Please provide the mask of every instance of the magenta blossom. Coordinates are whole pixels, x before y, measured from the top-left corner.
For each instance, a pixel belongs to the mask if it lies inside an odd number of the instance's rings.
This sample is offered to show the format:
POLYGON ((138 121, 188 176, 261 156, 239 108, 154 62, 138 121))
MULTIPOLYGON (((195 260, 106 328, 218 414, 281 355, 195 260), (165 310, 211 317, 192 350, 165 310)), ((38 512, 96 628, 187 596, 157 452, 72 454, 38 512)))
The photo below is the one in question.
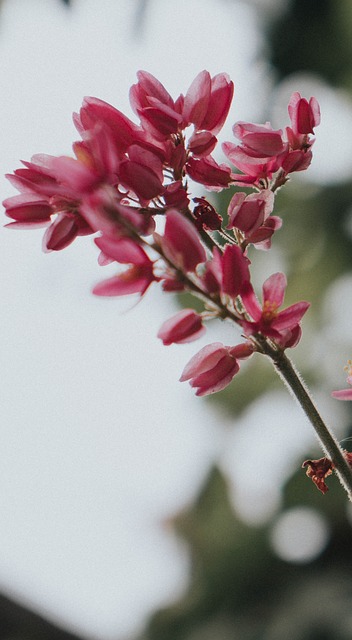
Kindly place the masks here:
POLYGON ((254 348, 250 341, 233 347, 224 346, 220 341, 206 346, 199 351, 187 364, 180 378, 181 382, 189 380, 192 387, 197 388, 196 396, 205 396, 217 392, 223 389, 228 385, 239 370, 240 366, 237 360, 246 358, 253 354, 254 348))
POLYGON ((157 335, 163 342, 164 345, 170 345, 174 343, 180 344, 193 341, 199 338, 206 330, 202 322, 201 316, 192 309, 183 309, 176 314, 171 318, 165 321, 161 327, 157 335))
POLYGON ((227 245, 222 256, 222 291, 226 294, 233 298, 235 298, 248 288, 250 281, 249 265, 250 261, 243 254, 238 245, 227 245))
POLYGON ((102 282, 96 285, 93 290, 94 294, 100 296, 118 296, 136 293, 144 294, 152 282, 158 280, 153 271, 153 263, 142 248, 141 246, 135 243, 130 238, 123 238, 118 240, 107 237, 95 238, 95 242, 100 249, 102 253, 99 260, 102 265, 112 261, 130 265, 125 271, 102 282))
POLYGON ((352 365, 352 360, 348 360, 346 367, 344 368, 347 373, 347 382, 351 387, 351 388, 344 389, 335 391, 330 395, 335 398, 341 400, 352 400, 352 365))
POLYGON ((229 223, 227 229, 236 228, 247 234, 250 234, 257 230, 272 212, 274 204, 274 196, 273 191, 269 190, 263 190, 258 193, 247 195, 243 192, 239 192, 235 193, 230 202, 228 209, 229 223))
POLYGON ((80 208, 81 188, 83 183, 90 188, 96 183, 97 175, 88 167, 71 158, 57 158, 42 154, 32 156, 31 162, 23 162, 24 168, 15 170, 13 174, 6 176, 10 181, 21 193, 6 199, 3 204, 7 216, 15 220, 8 226, 15 227, 37 227, 40 223, 47 228, 43 241, 43 250, 47 252, 62 249, 70 244, 77 236, 91 234, 92 230, 86 221, 81 215, 80 208), (71 161, 70 168, 69 172, 67 161, 71 161), (52 217, 55 213, 56 217, 52 223, 52 217), (61 177, 67 170, 67 176, 61 177))
POLYGON ((320 124, 320 108, 318 102, 314 97, 310 98, 309 102, 296 91, 291 97, 288 106, 288 110, 291 121, 293 133, 298 136, 301 135, 314 134, 314 128, 320 124))
POLYGON ((255 164, 260 164, 270 158, 277 156, 285 150, 285 144, 282 137, 282 130, 273 130, 269 121, 263 125, 259 125, 245 122, 239 122, 234 125, 233 130, 235 137, 241 140, 241 149, 243 154, 247 157, 247 161, 252 162, 255 164))
POLYGON ((177 267, 182 269, 187 272, 191 272, 195 270, 198 264, 206 260, 206 254, 195 226, 180 213, 175 210, 170 210, 167 214, 164 235, 155 234, 155 239, 159 242, 166 257, 177 267))
POLYGON ((233 181, 233 175, 229 166, 223 163, 219 165, 211 156, 198 158, 190 157, 186 165, 186 169, 189 176, 195 181, 200 183, 205 186, 210 190, 215 191, 219 191, 229 186, 233 181))
POLYGON ((265 336, 276 340, 279 344, 283 342, 282 346, 293 346, 292 341, 292 335, 296 341, 300 337, 299 326, 300 321, 310 305, 308 302, 299 302, 281 311, 279 309, 283 302, 287 283, 284 273, 275 273, 266 280, 263 285, 263 305, 260 304, 250 284, 241 294, 244 306, 247 312, 251 317, 252 321, 244 320, 242 326, 249 335, 260 333, 265 336))
POLYGON ((184 99, 183 116, 186 124, 193 123, 197 131, 208 131, 215 135, 220 131, 226 119, 232 100, 234 89, 234 85, 227 74, 221 73, 211 78, 209 72, 204 70, 197 75, 188 90, 184 99))

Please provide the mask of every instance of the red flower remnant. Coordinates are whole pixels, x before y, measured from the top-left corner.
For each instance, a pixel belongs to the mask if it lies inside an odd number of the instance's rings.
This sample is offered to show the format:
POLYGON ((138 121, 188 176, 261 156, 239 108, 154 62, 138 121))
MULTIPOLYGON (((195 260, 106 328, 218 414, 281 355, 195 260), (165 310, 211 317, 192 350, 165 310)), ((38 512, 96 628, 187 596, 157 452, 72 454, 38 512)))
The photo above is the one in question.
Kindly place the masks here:
POLYGON ((326 477, 332 474, 334 466, 331 460, 324 456, 323 458, 315 460, 307 460, 303 462, 302 467, 303 468, 307 467, 306 475, 311 478, 314 483, 320 491, 324 494, 328 491, 328 487, 325 482, 326 477))
POLYGON ((203 197, 197 197, 192 200, 197 203, 193 211, 193 213, 196 219, 195 223, 198 229, 221 230, 222 220, 221 216, 217 213, 213 206, 203 197))

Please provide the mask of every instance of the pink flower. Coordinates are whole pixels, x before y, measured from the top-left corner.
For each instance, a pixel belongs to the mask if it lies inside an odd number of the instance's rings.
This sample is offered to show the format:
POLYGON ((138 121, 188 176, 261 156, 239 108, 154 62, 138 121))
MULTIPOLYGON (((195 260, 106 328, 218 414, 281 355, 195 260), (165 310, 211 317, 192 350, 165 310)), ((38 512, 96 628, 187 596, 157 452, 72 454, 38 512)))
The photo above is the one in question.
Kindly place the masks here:
POLYGON ((199 338, 206 330, 202 323, 202 319, 200 315, 196 313, 193 309, 184 309, 163 323, 157 335, 163 342, 164 345, 170 345, 174 343, 180 344, 190 342, 199 338))
POLYGON ((235 136, 242 142, 239 146, 231 142, 223 143, 222 148, 229 161, 240 171, 245 175, 236 175, 235 181, 244 184, 256 184, 262 187, 261 183, 272 179, 273 174, 277 172, 281 165, 281 157, 284 153, 287 147, 287 143, 283 140, 282 130, 273 130, 269 122, 262 125, 244 122, 239 122, 234 125, 233 130, 235 136))
POLYGON ((141 70, 137 72, 137 83, 130 88, 130 103, 135 113, 138 114, 142 109, 147 108, 156 103, 166 106, 170 108, 174 108, 175 104, 172 98, 160 81, 155 78, 151 73, 141 70))
POLYGON ((181 128, 182 118, 177 102, 175 103, 170 95, 162 84, 151 74, 145 71, 139 71, 137 74, 138 82, 130 88, 130 102, 132 107, 136 114, 140 117, 143 128, 149 131, 152 136, 162 139, 176 133, 181 128))
POLYGON ((245 122, 237 122, 233 128, 233 132, 236 138, 241 139, 241 149, 248 159, 251 158, 253 163, 260 163, 267 159, 277 156, 285 150, 285 144, 282 137, 282 130, 273 130, 269 121, 263 125, 259 125, 245 122))
MULTIPOLYGON (((346 389, 339 390, 332 392, 331 396, 335 398, 341 400, 352 400, 352 388, 348 388, 346 389)), ((348 375, 347 376, 347 383, 352 386, 352 360, 349 360, 345 368, 344 368, 348 375)))
POLYGON ((113 261, 130 265, 127 270, 96 285, 93 290, 94 294, 100 296, 117 296, 137 293, 144 294, 152 282, 158 279, 153 272, 153 263, 141 247, 128 238, 123 238, 116 240, 105 236, 95 239, 95 242, 102 252, 100 259, 101 264, 113 261))
POLYGON ((304 314, 310 306, 308 302, 299 302, 281 311, 279 309, 283 302, 287 283, 284 273, 275 273, 266 280, 263 285, 263 303, 261 307, 250 283, 247 287, 241 294, 243 303, 246 310, 252 318, 252 321, 243 321, 242 325, 248 334, 260 333, 265 336, 274 339, 279 343, 283 341, 281 347, 292 346, 292 333, 296 341, 298 336, 299 324, 304 314))
POLYGON ((309 103, 304 97, 303 99, 297 91, 291 97, 288 107, 288 110, 292 126, 286 128, 286 133, 289 144, 289 149, 286 156, 283 160, 282 167, 286 173, 304 170, 308 167, 312 159, 312 153, 311 148, 314 142, 309 136, 309 134, 314 134, 314 127, 319 125, 320 121, 320 110, 318 102, 314 97, 310 98, 309 103))
POLYGON ((246 244, 254 244, 258 250, 259 249, 266 250, 270 248, 271 244, 271 238, 274 233, 282 227, 282 221, 280 217, 276 216, 270 215, 263 223, 259 228, 253 231, 253 232, 246 236, 245 240, 246 244))
POLYGON ((152 199, 162 194, 164 190, 163 181, 162 163, 159 157, 151 151, 145 149, 136 144, 129 147, 128 152, 129 157, 122 160, 119 167, 119 182, 127 189, 132 191, 138 198, 142 206, 146 206, 152 199))
POLYGON ((234 89, 233 83, 225 73, 221 73, 211 78, 209 72, 204 70, 197 75, 188 90, 184 99, 183 117, 186 124, 193 123, 197 131, 201 130, 210 132, 215 135, 220 131, 226 119, 232 100, 234 89))
POLYGON ((5 209, 6 215, 16 221, 13 225, 30 226, 40 223, 42 224, 49 223, 53 212, 53 208, 49 203, 47 199, 34 193, 24 193, 19 195, 13 196, 6 199, 2 203, 5 209))
POLYGON ((188 142, 188 148, 191 153, 199 157, 202 156, 208 156, 212 152, 215 147, 217 143, 217 138, 213 134, 208 131, 195 131, 190 138, 188 142))
POLYGON ((249 286, 250 280, 249 266, 250 262, 243 254, 239 246, 235 245, 227 245, 222 257, 222 291, 233 298, 235 298, 239 295, 249 286))
POLYGON ((168 184, 165 189, 163 195, 163 199, 167 208, 176 208, 180 211, 187 210, 189 204, 189 200, 186 189, 184 187, 181 180, 176 181, 168 184))
POLYGON ((258 230, 272 212, 274 204, 274 195, 272 191, 268 189, 248 195, 242 192, 237 192, 231 200, 228 209, 229 223, 227 228, 230 229, 235 227, 249 236, 258 230))
POLYGON ((225 154, 230 161, 244 175, 238 174, 232 174, 233 182, 241 184, 255 184, 262 187, 261 183, 272 179, 273 175, 278 171, 281 166, 281 156, 276 156, 264 158, 258 158, 247 155, 246 151, 240 146, 230 142, 226 142, 222 144, 222 148, 225 154))
POLYGON ((195 271, 198 264, 206 260, 206 253, 195 227, 184 215, 175 210, 169 210, 166 216, 166 221, 164 235, 162 236, 155 234, 155 238, 161 245, 166 257, 177 267, 187 272, 195 271))
POLYGON ((103 236, 108 236, 114 238, 118 238, 123 236, 132 237, 136 240, 137 235, 146 236, 151 234, 155 229, 155 222, 150 213, 130 206, 121 204, 116 198, 116 194, 113 188, 105 186, 96 190, 84 199, 81 205, 80 210, 82 215, 94 232, 100 231, 103 236))
POLYGON ((43 237, 42 246, 44 252, 58 251, 63 249, 70 245, 77 236, 82 236, 91 234, 92 230, 83 217, 69 211, 64 211, 57 214, 56 218, 47 229, 43 237))
POLYGON ((186 169, 189 176, 195 181, 200 183, 209 189, 214 191, 221 190, 228 187, 233 180, 230 167, 224 164, 219 165, 211 156, 198 158, 190 157, 186 165, 186 169))
POLYGON ((201 396, 212 394, 225 388, 229 384, 240 368, 238 360, 249 357, 254 351, 253 345, 248 342, 233 347, 225 346, 221 342, 217 342, 206 346, 199 351, 189 362, 186 366, 181 376, 180 381, 190 380, 190 384, 193 388, 197 388, 196 395, 201 396))
POLYGON ((296 91, 291 97, 288 106, 288 110, 292 126, 292 130, 295 135, 305 135, 310 133, 314 134, 314 128, 320 124, 320 108, 318 102, 314 96, 310 98, 309 102, 296 91))
POLYGON ((92 189, 97 181, 97 175, 93 170, 72 158, 61 157, 57 158, 43 154, 32 157, 31 162, 23 162, 25 168, 18 169, 11 175, 7 176, 11 183, 20 191, 21 195, 8 198, 3 202, 7 215, 15 220, 10 226, 38 226, 38 223, 43 223, 48 227, 43 240, 43 247, 45 251, 59 250, 69 245, 77 236, 91 234, 92 230, 80 212, 80 200, 82 193, 82 189, 92 189), (51 218, 53 214, 58 214, 55 220, 50 226, 51 218))
POLYGON ((132 144, 140 140, 142 132, 141 128, 130 120, 128 117, 111 105, 95 97, 86 97, 83 101, 79 114, 74 114, 73 118, 76 128, 83 137, 85 132, 93 130, 96 125, 104 125, 110 133, 112 139, 116 150, 120 153, 124 153, 132 144))
POLYGON ((215 293, 217 294, 221 292, 223 275, 222 255, 217 247, 214 247, 211 259, 206 262, 204 266, 204 272, 201 279, 203 285, 208 293, 215 293))

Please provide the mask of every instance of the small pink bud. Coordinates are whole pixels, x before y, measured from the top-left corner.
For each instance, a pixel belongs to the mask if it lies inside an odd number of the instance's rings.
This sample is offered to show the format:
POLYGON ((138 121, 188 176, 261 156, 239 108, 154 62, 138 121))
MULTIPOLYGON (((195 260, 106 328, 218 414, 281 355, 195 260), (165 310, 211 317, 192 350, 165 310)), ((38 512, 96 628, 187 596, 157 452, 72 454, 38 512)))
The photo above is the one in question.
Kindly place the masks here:
POLYGON ((202 323, 202 319, 201 316, 191 309, 184 309, 163 323, 157 335, 162 340, 164 345, 168 346, 174 343, 180 344, 190 342, 199 338, 206 330, 202 323))

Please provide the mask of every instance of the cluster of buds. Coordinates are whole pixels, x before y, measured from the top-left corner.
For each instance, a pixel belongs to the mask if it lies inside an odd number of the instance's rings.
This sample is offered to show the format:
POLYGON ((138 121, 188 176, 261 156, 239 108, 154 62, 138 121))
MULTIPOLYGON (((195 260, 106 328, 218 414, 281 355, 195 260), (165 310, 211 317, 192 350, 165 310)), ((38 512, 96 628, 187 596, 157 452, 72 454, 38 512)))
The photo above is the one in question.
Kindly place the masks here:
POLYGON ((114 107, 96 98, 86 98, 74 121, 81 139, 73 144, 74 157, 37 155, 7 177, 20 193, 3 201, 7 216, 13 220, 11 227, 46 226, 43 245, 45 251, 57 251, 69 245, 77 236, 96 234, 95 243, 100 250, 99 265, 115 262, 125 266, 117 274, 97 284, 92 292, 99 296, 144 295, 152 283, 159 283, 165 292, 189 291, 204 302, 204 310, 198 313, 192 309, 184 309, 163 324, 158 335, 165 345, 192 341, 204 334, 206 321, 212 318, 227 319, 239 325, 244 341, 232 347, 216 342, 205 347, 190 360, 180 379, 189 380, 198 395, 206 395, 225 388, 239 370, 239 362, 257 352, 274 354, 296 345, 301 337, 300 321, 310 304, 301 301, 281 311, 287 281, 283 273, 275 273, 264 282, 261 303, 257 297, 251 282, 249 251, 252 245, 260 249, 270 249, 273 234, 281 227, 282 220, 273 214, 275 194, 293 172, 305 170, 311 163, 314 127, 320 122, 319 106, 314 97, 308 101, 295 92, 288 105, 290 124, 285 130, 274 130, 270 124, 236 123, 232 129, 238 142, 226 142, 221 146, 229 164, 217 162, 212 155, 232 101, 234 85, 225 72, 212 77, 206 70, 199 73, 185 94, 174 100, 160 82, 148 72, 141 71, 130 91, 130 103, 140 122, 136 123, 114 107), (238 188, 230 201, 225 222, 205 196, 190 200, 189 181, 200 183, 208 191, 220 191, 233 185, 238 188))

